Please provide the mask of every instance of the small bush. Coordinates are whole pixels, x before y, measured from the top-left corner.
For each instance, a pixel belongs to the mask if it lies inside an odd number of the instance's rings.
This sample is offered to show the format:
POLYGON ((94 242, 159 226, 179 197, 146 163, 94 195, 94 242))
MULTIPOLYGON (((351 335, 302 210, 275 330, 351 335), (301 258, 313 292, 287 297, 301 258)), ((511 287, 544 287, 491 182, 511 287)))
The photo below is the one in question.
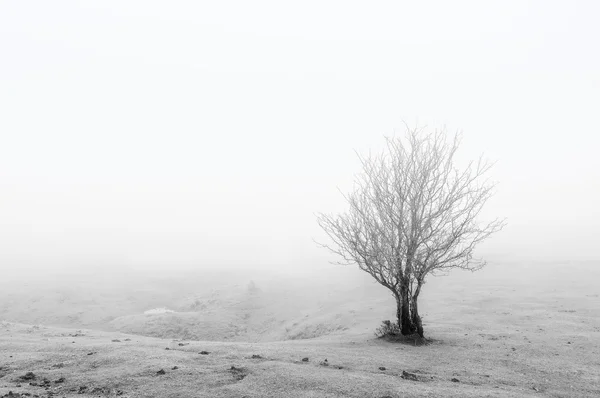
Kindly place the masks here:
POLYGON ((400 335, 401 331, 400 327, 397 323, 393 323, 389 320, 384 320, 379 328, 376 329, 375 334, 378 338, 381 338, 391 336, 396 336, 400 335))

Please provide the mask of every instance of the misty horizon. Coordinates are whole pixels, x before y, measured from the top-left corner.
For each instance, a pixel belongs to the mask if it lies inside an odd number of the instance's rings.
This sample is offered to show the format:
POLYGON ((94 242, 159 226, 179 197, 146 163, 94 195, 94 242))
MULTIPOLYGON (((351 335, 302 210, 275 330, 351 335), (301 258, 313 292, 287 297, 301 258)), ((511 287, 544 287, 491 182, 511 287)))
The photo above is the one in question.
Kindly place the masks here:
MULTIPOLYGON (((600 225, 600 169, 598 125, 600 56, 595 49, 597 4, 582 2, 568 8, 548 2, 505 2, 484 8, 476 2, 389 5, 388 13, 339 2, 324 3, 319 14, 311 13, 312 3, 283 11, 279 20, 241 2, 216 5, 188 3, 185 7, 146 2, 139 8, 129 3, 37 2, 34 9, 18 1, 0 5, 0 107, 0 268, 16 270, 104 267, 160 268, 247 267, 290 269, 326 265, 335 258, 314 243, 326 239, 315 222, 315 213, 344 211, 346 205, 340 191, 347 192, 361 167, 356 155, 381 149, 385 136, 403 134, 405 124, 462 133, 461 162, 483 155, 496 163, 489 175, 499 186, 483 217, 507 217, 508 226, 478 249, 481 258, 544 261, 600 260, 595 241, 600 225)), ((262 2, 259 6, 278 11, 276 3, 262 2)))

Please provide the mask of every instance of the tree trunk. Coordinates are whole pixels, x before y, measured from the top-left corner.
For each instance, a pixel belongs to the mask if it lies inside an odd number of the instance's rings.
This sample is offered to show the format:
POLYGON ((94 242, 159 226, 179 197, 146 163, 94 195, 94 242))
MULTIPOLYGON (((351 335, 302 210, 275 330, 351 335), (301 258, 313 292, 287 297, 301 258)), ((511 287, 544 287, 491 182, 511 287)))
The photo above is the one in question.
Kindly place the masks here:
POLYGON ((424 337, 424 333, 421 318, 418 313, 417 301, 417 297, 413 295, 412 302, 412 322, 416 330, 420 337, 424 337))
POLYGON ((412 298, 412 311, 411 315, 413 324, 419 336, 423 338, 424 334, 421 317, 419 316, 418 309, 418 303, 417 303, 422 283, 422 282, 418 281, 418 285, 412 298))
POLYGON ((409 295, 409 280, 410 279, 406 278, 402 280, 400 288, 401 312, 399 322, 399 326, 401 327, 401 331, 402 335, 409 335, 415 332, 415 328, 412 319, 410 311, 410 307, 411 301, 409 295))

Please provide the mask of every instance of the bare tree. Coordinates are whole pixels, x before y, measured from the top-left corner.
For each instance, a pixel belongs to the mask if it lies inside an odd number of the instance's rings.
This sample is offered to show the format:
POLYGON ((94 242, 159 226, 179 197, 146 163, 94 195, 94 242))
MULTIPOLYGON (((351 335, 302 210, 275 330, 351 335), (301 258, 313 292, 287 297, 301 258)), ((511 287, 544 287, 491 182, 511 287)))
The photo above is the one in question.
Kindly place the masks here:
POLYGON ((480 158, 459 171, 455 165, 455 155, 460 145, 460 137, 457 133, 450 141, 443 130, 428 134, 421 129, 408 129, 405 137, 387 138, 387 148, 382 154, 359 157, 364 171, 356 177, 354 190, 345 197, 350 207, 345 213, 334 215, 318 214, 318 223, 332 240, 332 244, 322 245, 341 257, 341 264, 358 264, 360 269, 370 274, 376 281, 390 290, 396 299, 398 324, 404 336, 417 332, 423 338, 423 328, 417 305, 419 295, 427 275, 443 273, 455 268, 474 271, 484 266, 485 261, 473 257, 476 245, 504 227, 504 220, 497 219, 486 223, 479 222, 478 217, 485 204, 492 195, 494 186, 485 176, 492 165, 480 158))

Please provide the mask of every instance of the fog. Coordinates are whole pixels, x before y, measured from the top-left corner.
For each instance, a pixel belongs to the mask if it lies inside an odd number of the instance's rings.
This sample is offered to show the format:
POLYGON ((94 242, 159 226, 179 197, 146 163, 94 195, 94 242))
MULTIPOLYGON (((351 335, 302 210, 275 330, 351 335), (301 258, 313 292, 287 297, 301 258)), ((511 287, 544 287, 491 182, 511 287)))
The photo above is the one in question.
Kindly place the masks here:
POLYGON ((383 137, 402 133, 405 125, 463 131, 462 162, 482 154, 496 163, 489 176, 500 184, 483 217, 507 217, 508 227, 480 247, 479 254, 496 262, 521 260, 600 260, 596 244, 600 222, 600 159, 599 155, 600 54, 597 50, 599 5, 594 1, 413 2, 384 2, 304 1, 293 5, 287 2, 104 1, 8 2, 0 3, 0 266, 5 275, 73 269, 161 269, 260 268, 292 273, 325 267, 334 257, 314 243, 326 239, 315 222, 315 212, 337 212, 346 208, 340 191, 350 190, 354 174, 361 170, 356 155, 381 148, 383 137))

